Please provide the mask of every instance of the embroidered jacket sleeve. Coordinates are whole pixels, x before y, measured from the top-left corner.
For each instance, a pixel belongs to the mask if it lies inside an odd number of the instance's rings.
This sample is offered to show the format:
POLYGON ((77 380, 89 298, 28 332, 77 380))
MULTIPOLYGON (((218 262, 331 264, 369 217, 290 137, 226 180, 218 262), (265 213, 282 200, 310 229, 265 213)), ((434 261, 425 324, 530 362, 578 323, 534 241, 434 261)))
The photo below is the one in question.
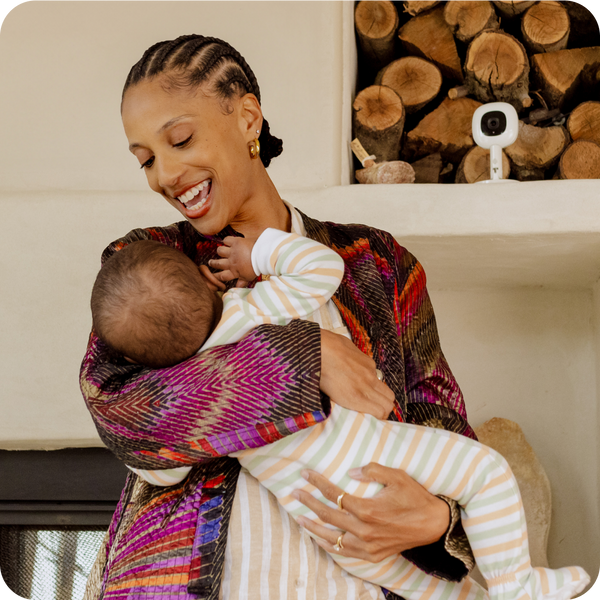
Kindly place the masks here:
MULTIPOLYGON (((241 449, 260 446, 326 418, 329 408, 327 399, 321 397, 319 389, 320 365, 320 330, 315 323, 294 321, 287 326, 261 325, 237 344, 213 348, 201 353, 174 367, 154 370, 130 364, 112 354, 92 331, 81 368, 80 383, 84 398, 103 442, 126 464, 140 469, 172 469, 197 463, 241 449)), ((199 264, 216 256, 218 241, 206 240, 189 231, 189 225, 184 222, 167 227, 133 231, 107 248, 102 257, 103 261, 127 244, 140 239, 155 239, 185 252, 199 264)))
MULTIPOLYGON (((405 376, 406 404, 403 417, 405 422, 445 429, 476 439, 475 433, 468 423, 464 400, 460 389, 442 352, 432 305, 426 286, 425 272, 414 256, 389 236, 387 241, 393 249, 397 287, 394 297, 394 314, 403 348, 405 376)), ((459 506, 454 500, 442 497, 450 507, 450 525, 445 535, 435 544, 406 551, 403 555, 424 570, 443 579, 460 580, 474 567, 474 558, 461 523, 459 506)))

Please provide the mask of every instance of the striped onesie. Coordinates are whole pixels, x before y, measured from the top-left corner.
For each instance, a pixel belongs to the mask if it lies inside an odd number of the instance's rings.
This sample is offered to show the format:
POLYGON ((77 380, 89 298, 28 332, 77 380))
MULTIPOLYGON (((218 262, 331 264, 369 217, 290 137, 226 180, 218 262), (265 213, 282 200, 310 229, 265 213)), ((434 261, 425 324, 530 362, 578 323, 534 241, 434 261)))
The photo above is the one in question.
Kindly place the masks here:
MULTIPOLYGON (((315 470, 348 493, 361 497, 372 497, 383 487, 379 484, 359 482, 346 475, 349 469, 373 462, 403 470, 433 494, 455 499, 461 505, 462 521, 480 571, 487 581, 490 597, 500 600, 548 598, 554 600, 566 600, 586 587, 590 578, 580 566, 558 569, 532 568, 529 557, 525 518, 518 486, 506 461, 495 451, 473 440, 448 431, 410 424, 379 420, 372 416, 348 410, 332 403, 331 415, 327 420, 265 446, 232 454, 263 485, 275 495, 281 505, 295 518, 301 515, 318 520, 312 511, 291 496, 295 489, 304 489, 325 503, 337 507, 299 475, 304 468, 315 470)), ((270 323, 283 325, 296 318, 315 320, 315 312, 323 311, 343 278, 344 261, 330 248, 296 234, 267 229, 258 239, 252 251, 252 266, 264 279, 252 288, 234 288, 223 295, 223 314, 217 326, 200 350, 237 341, 258 324, 270 323)), ((408 600, 484 600, 489 594, 468 576, 460 582, 447 582, 425 573, 398 554, 376 564, 332 553, 333 559, 349 573, 401 595, 408 600)), ((171 485, 183 480, 192 467, 155 471, 131 469, 153 485, 171 485)))

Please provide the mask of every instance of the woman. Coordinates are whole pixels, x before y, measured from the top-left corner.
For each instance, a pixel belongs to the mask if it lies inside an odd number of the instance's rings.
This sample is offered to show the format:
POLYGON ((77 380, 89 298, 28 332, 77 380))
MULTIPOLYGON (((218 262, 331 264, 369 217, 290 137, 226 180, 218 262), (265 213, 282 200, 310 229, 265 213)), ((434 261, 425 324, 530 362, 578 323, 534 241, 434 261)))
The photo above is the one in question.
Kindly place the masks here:
MULTIPOLYGON (((130 476, 108 532, 107 543, 88 585, 88 598, 153 598, 279 597, 308 586, 318 598, 352 597, 341 591, 345 573, 333 572, 327 558, 291 520, 268 509, 270 500, 227 453, 263 444, 327 418, 331 399, 342 406, 386 418, 442 427, 474 437, 466 418, 462 396, 442 354, 421 266, 389 234, 364 226, 347 226, 316 222, 283 202, 266 171, 271 159, 282 152, 281 141, 272 136, 261 112, 258 83, 244 59, 226 42, 200 36, 185 36, 152 46, 130 72, 122 96, 122 118, 130 149, 145 171, 149 185, 183 215, 186 220, 169 227, 133 231, 104 250, 103 259, 136 239, 156 239, 180 249, 202 266, 217 258, 219 242, 226 235, 256 236, 266 227, 297 231, 334 248, 346 262, 346 273, 321 331, 315 323, 295 322, 286 327, 262 326, 236 345, 214 348, 170 369, 146 370, 111 355, 92 332, 81 372, 82 391, 103 441, 122 460, 135 468, 160 469, 196 464, 184 484, 157 489, 130 476), (276 556, 292 547, 296 548, 274 580, 270 567, 276 556), (354 344, 329 331, 336 326, 349 328, 354 344), (259 532, 241 532, 259 523, 259 532)), ((381 493, 370 501, 344 496, 343 511, 331 509, 305 494, 300 499, 323 519, 345 532, 339 553, 374 561, 398 552, 426 571, 454 581, 463 578, 473 563, 454 502, 432 496, 403 473, 369 464, 356 477, 386 484, 381 493)), ((323 539, 318 544, 331 552, 339 536, 308 520, 303 525, 323 539)), ((340 491, 314 472, 308 479, 335 503, 340 491)), ((361 594, 382 598, 382 592, 358 580, 344 584, 361 594)), ((232 286, 231 273, 217 273, 218 278, 232 286)))

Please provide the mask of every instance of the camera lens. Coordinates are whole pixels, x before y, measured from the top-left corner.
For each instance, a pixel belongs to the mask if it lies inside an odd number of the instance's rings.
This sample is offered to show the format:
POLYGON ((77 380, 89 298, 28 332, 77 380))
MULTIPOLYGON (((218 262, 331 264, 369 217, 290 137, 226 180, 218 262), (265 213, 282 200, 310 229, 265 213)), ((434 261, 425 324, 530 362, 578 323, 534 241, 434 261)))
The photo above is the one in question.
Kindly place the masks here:
POLYGON ((491 111, 482 115, 481 124, 481 129, 485 136, 497 136, 502 134, 506 130, 507 122, 505 113, 501 111, 491 111))

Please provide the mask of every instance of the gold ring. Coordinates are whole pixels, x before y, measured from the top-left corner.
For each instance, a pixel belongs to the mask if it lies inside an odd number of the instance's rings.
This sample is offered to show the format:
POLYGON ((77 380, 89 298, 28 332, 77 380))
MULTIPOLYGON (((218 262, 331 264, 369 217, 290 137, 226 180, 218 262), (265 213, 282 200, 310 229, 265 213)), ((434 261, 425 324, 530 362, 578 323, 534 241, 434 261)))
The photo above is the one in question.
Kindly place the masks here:
POLYGON ((383 374, 381 370, 377 369, 376 370, 376 375, 378 380, 382 381, 383 379, 383 374))
POLYGON ((345 547, 342 544, 342 539, 345 533, 346 532, 342 532, 338 538, 337 541, 336 545, 334 546, 334 550, 338 552, 345 547))
POLYGON ((337 503, 339 510, 344 510, 342 504, 342 502, 343 496, 347 493, 343 492, 337 498, 337 503))

